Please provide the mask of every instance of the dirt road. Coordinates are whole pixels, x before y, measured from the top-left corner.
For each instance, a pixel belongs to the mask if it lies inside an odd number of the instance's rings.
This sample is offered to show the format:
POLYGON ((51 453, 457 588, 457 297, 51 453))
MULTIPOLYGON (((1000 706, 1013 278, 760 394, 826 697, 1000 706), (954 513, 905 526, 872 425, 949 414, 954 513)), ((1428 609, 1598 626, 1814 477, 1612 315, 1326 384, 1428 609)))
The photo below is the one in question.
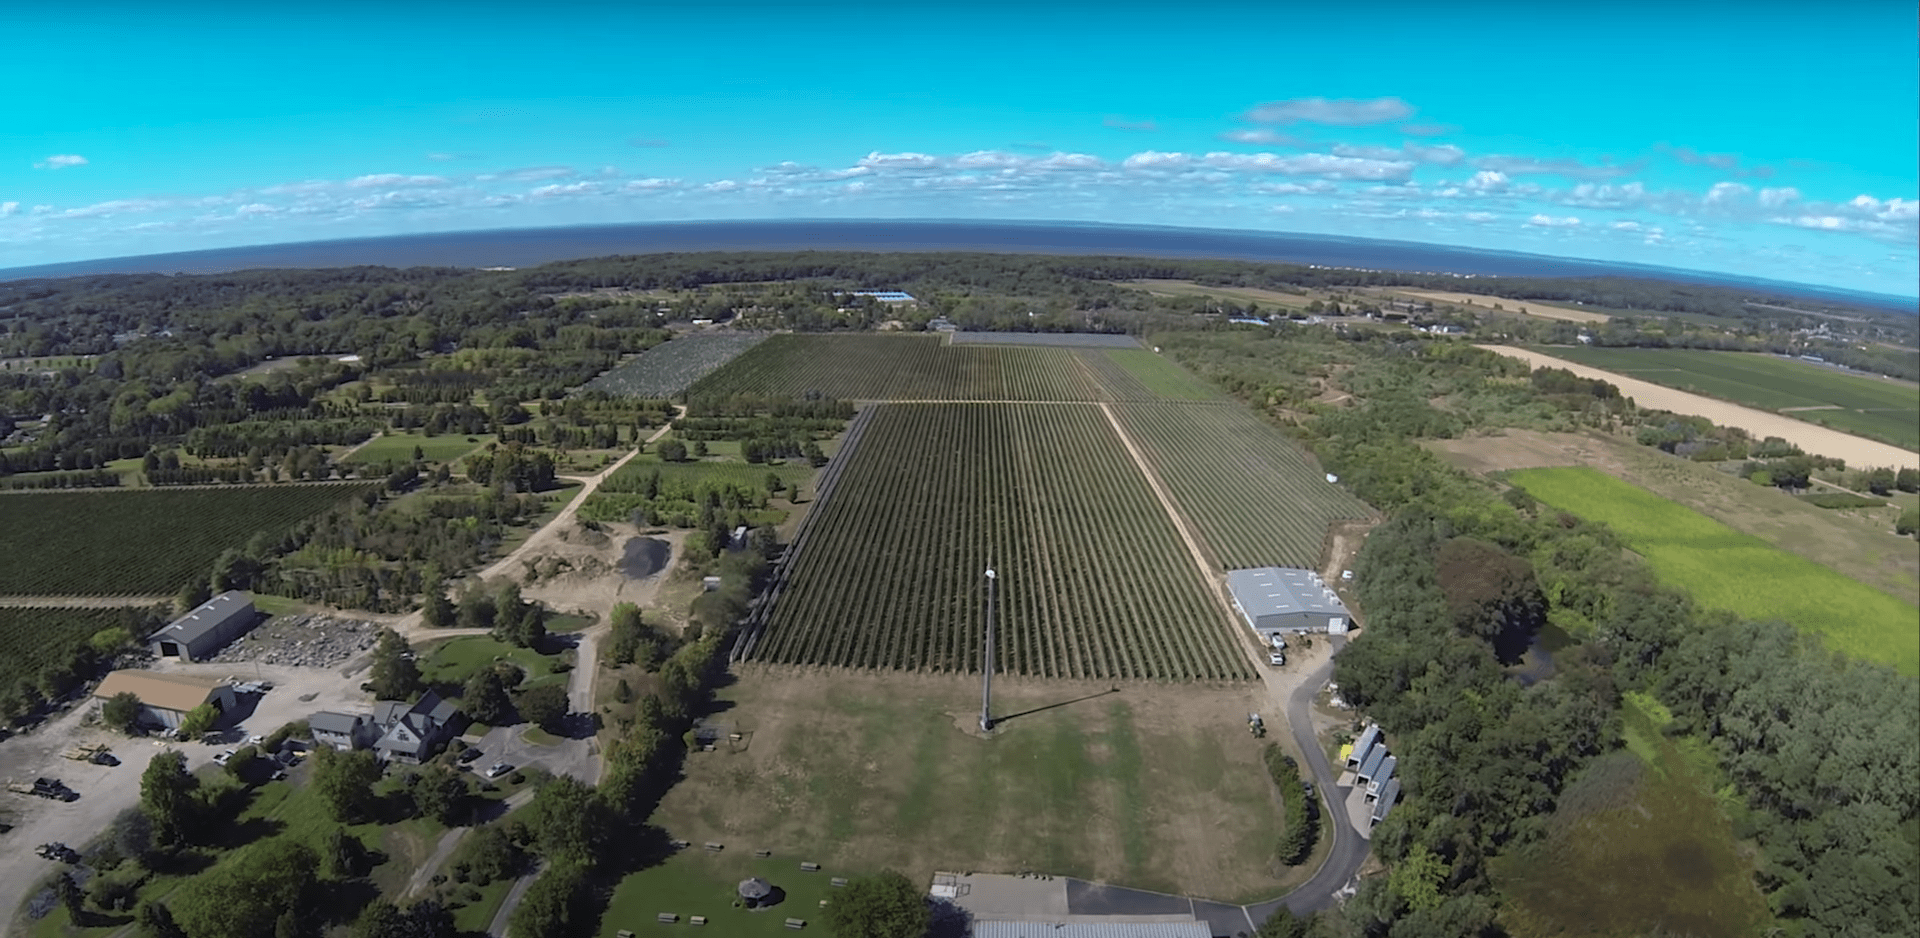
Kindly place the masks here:
POLYGON ((1238 618, 1224 590, 1224 581, 1216 574, 1212 563, 1183 513, 1179 511, 1170 493, 1118 419, 1109 404, 1103 403, 1098 405, 1155 494, 1167 516, 1173 522, 1188 550, 1201 578, 1212 587, 1210 591, 1229 622, 1239 622, 1238 618))
POLYGON ((49 608, 106 608, 141 607, 172 603, 172 597, 155 596, 0 596, 0 607, 49 608))
POLYGON ((1747 407, 1625 376, 1520 348, 1495 345, 1483 345, 1478 347, 1527 362, 1534 367, 1551 367, 1565 369, 1584 378, 1609 381, 1642 407, 1667 410, 1680 414, 1703 416, 1722 426, 1740 427, 1758 439, 1773 435, 1793 443, 1811 454, 1844 459, 1850 468, 1892 467, 1897 468, 1920 468, 1920 454, 1767 411, 1747 407))

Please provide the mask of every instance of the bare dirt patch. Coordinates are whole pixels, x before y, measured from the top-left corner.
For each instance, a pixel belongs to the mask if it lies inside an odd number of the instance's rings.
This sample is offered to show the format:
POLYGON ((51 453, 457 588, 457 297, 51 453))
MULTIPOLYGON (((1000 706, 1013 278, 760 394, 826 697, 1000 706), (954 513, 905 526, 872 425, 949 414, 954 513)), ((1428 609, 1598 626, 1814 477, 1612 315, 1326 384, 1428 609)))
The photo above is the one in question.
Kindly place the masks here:
POLYGON ((1643 408, 1666 410, 1681 414, 1703 416, 1722 426, 1739 427, 1758 439, 1770 436, 1783 438, 1809 453, 1843 459, 1851 467, 1920 467, 1920 455, 1897 447, 1818 426, 1783 415, 1754 409, 1675 389, 1515 347, 1492 345, 1478 346, 1526 362, 1532 366, 1561 368, 1585 378, 1610 381, 1643 408))
POLYGON ((1499 304, 1502 311, 1550 319, 1578 322, 1605 322, 1610 319, 1609 315, 1592 311, 1538 303, 1534 301, 1465 293, 1434 291, 1418 291, 1396 290, 1401 294, 1436 301, 1471 306, 1478 309, 1492 310, 1495 303, 1499 304))
POLYGON ((519 569, 506 572, 522 582, 523 595, 560 612, 597 616, 602 623, 608 620, 613 606, 623 601, 647 606, 664 580, 688 533, 681 531, 642 534, 630 523, 601 523, 591 526, 571 520, 549 526, 550 535, 518 558, 519 569))

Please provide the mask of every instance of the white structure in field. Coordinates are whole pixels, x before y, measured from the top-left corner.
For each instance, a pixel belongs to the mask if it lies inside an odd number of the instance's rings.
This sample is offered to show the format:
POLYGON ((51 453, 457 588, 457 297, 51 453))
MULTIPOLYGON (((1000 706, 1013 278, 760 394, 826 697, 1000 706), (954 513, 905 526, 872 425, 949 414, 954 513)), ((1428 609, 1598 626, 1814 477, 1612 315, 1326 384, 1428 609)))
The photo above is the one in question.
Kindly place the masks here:
POLYGON ((1259 636, 1264 644, 1272 645, 1275 638, 1291 633, 1314 632, 1346 634, 1351 616, 1336 593, 1313 571, 1295 568, 1266 567, 1228 571, 1227 580, 1234 605, 1250 628, 1259 636))

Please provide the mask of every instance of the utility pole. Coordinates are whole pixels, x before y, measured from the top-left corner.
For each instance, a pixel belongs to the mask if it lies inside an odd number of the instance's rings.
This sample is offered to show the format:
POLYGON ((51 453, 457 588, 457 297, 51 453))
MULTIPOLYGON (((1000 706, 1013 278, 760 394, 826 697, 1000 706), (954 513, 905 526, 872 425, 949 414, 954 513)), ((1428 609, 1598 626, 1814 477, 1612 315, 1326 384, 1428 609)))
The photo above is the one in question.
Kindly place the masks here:
POLYGON ((980 726, 983 732, 990 732, 992 728, 990 713, 991 682, 994 664, 994 589, 996 574, 991 567, 985 571, 986 583, 986 628, 983 655, 983 684, 980 726))

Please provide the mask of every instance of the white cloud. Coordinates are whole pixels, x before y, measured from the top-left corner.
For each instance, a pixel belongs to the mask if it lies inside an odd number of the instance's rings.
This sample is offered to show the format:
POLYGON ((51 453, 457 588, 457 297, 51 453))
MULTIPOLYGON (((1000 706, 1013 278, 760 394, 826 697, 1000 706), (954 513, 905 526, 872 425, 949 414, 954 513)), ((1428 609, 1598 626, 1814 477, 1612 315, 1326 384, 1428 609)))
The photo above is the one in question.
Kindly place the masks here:
POLYGON ((1494 213, 1479 211, 1464 213, 1461 217, 1468 221, 1479 222, 1486 222, 1495 220, 1497 216, 1494 213))
POLYGON ((75 154, 56 154, 34 163, 34 168, 56 170, 71 167, 89 165, 89 160, 82 156, 75 154))
POLYGON ((1612 222, 1610 226, 1613 230, 1624 231, 1639 231, 1642 227, 1638 222, 1629 220, 1612 222))
POLYGON ((1762 188, 1759 193, 1759 203, 1762 207, 1772 209, 1781 207, 1789 203, 1797 201, 1801 198, 1800 192, 1792 187, 1782 187, 1778 188, 1762 188))
POLYGON ((586 194, 598 191, 600 186, 590 181, 580 181, 572 183, 543 185, 530 190, 527 194, 529 198, 539 199, 570 196, 586 194))
POLYGON ((739 184, 732 180, 721 180, 714 182, 705 184, 701 186, 702 190, 710 192, 728 192, 736 190, 740 188, 739 184))
POLYGON ((433 175, 408 175, 388 173, 363 175, 350 180, 345 184, 350 188, 365 188, 407 186, 439 186, 448 184, 448 180, 442 177, 433 175))
POLYGON ((1571 178, 1613 178, 1634 171, 1638 166, 1616 166, 1612 165, 1590 166, 1573 159, 1541 159, 1508 155, 1492 155, 1475 159, 1472 163, 1476 168, 1499 171, 1511 176, 1520 175, 1558 175, 1571 178))
POLYGON ((1308 141, 1267 128, 1254 128, 1252 129, 1238 129, 1225 132, 1220 135, 1221 139, 1247 144, 1304 147, 1308 141))
POLYGON ((1465 159, 1465 150, 1449 144, 1427 146, 1408 141, 1399 148, 1377 145, 1362 145, 1336 144, 1330 151, 1336 155, 1382 160, 1412 159, 1420 162, 1438 165, 1454 165, 1465 159))
POLYGON ((238 207, 235 211, 235 215, 248 217, 278 214, 282 211, 281 207, 262 203, 250 203, 238 207))
POLYGON ((541 181, 552 179, 572 177, 577 174, 572 168, 563 166, 541 166, 520 168, 484 174, 472 178, 479 182, 504 181, 541 181))
POLYGON ((1309 123, 1339 126, 1360 126, 1404 119, 1414 114, 1414 108, 1395 96, 1372 99, 1328 99, 1320 97, 1303 98, 1262 102, 1244 114, 1246 119, 1259 123, 1289 124, 1294 123, 1309 123))
POLYGON ((1252 186, 1253 191, 1271 194, 1330 194, 1338 191, 1339 186, 1324 180, 1314 180, 1306 183, 1286 182, 1282 183, 1259 183, 1252 186))
POLYGON ((20 208, 20 203, 17 201, 9 201, 5 202, 0 202, 0 217, 7 217, 17 214, 20 208))
POLYGON ((1720 182, 1714 184, 1704 197, 1704 202, 1709 205, 1723 205, 1736 202, 1752 192, 1751 188, 1743 184, 1731 182, 1720 182))
POLYGON ((941 164, 938 158, 924 153, 908 152, 889 154, 873 151, 857 162, 859 166, 875 169, 936 169, 941 164))
POLYGON ((1913 221, 1920 217, 1920 202, 1899 198, 1894 198, 1883 201, 1862 193, 1848 202, 1847 206, 1859 213, 1884 221, 1913 221))
POLYGON ((1575 216, 1555 217, 1544 214, 1535 214, 1527 220, 1526 225, 1545 227, 1577 227, 1581 225, 1581 220, 1575 216))
POLYGON ((1282 157, 1270 153, 1240 154, 1216 151, 1206 154, 1201 160, 1206 166, 1230 171, 1261 172, 1295 175, 1321 176, 1326 178, 1376 181, 1406 179, 1411 173, 1415 165, 1408 161, 1388 161, 1321 154, 1305 154, 1282 157))
POLYGON ((1120 164, 1127 169, 1183 168, 1192 165, 1192 158, 1187 154, 1179 152, 1165 152, 1149 150, 1129 156, 1120 164))
POLYGON ((35 204, 31 210, 31 214, 37 216, 43 216, 53 213, 54 206, 47 204, 35 204))
MULTIPOLYGON (((62 218, 97 218, 149 212, 162 208, 169 207, 170 203, 162 200, 150 199, 122 199, 102 202, 82 207, 67 210, 57 215, 62 218)), ((35 206, 35 213, 41 213, 41 206, 35 206)))
POLYGON ((1568 192, 1559 195, 1557 200, 1563 204, 1584 207, 1617 208, 1642 203, 1647 196, 1643 183, 1637 181, 1619 185, 1607 184, 1581 183, 1568 192))
POLYGON ((681 180, 673 178, 656 178, 629 180, 621 187, 623 191, 646 191, 678 188, 682 184, 681 180))
POLYGON ((1483 193, 1496 193, 1505 191, 1508 187, 1510 182, 1509 177, 1503 172, 1491 170, 1483 170, 1478 172, 1464 184, 1464 188, 1471 191, 1483 193))

